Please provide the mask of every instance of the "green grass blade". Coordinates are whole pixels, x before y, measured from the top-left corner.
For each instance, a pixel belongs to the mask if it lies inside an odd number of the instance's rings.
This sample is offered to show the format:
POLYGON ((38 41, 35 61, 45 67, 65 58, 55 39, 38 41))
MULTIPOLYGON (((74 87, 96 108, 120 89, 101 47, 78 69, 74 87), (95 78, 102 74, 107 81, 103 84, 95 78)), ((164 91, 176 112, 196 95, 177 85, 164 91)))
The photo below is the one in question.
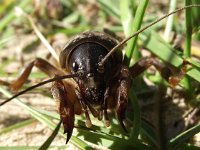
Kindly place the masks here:
POLYGON ((141 149, 149 150, 147 149, 151 150, 153 148, 149 146, 144 144, 143 143, 139 141, 135 141, 134 143, 129 141, 130 140, 124 140, 126 139, 116 137, 114 136, 101 133, 97 132, 88 132, 88 130, 84 130, 82 128, 79 132, 86 135, 86 136, 81 139, 87 139, 87 141, 94 143, 98 142, 102 144, 102 146, 107 147, 110 149, 139 149, 143 150, 141 149))
MULTIPOLYGON (((196 33, 199 29, 200 23, 200 18, 199 20, 200 16, 200 10, 197 6, 196 8, 192 8, 192 14, 191 19, 192 17, 192 21, 193 25, 192 23, 193 32, 195 32, 196 30, 196 33)), ((192 2, 192 4, 200 4, 200 1, 198 0, 191 0, 192 2)))
MULTIPOLYGON (((49 119, 49 118, 44 115, 40 113, 36 110, 29 106, 24 103, 17 98, 15 98, 14 101, 20 106, 29 112, 31 115, 42 123, 46 125, 53 131, 56 126, 56 124, 49 119)), ((73 143, 81 149, 90 148, 90 146, 76 137, 72 136, 71 141, 69 141, 73 143)), ((1 87, 0 88, 0 92, 2 92, 5 96, 10 97, 13 95, 8 91, 1 87)), ((64 135, 61 133, 64 137, 66 135, 64 135)))
POLYGON ((200 75, 200 70, 194 69, 196 68, 191 68, 188 72, 187 70, 187 75, 188 75, 197 81, 200 82, 200 77, 199 79, 200 75))
POLYGON ((48 149, 48 148, 53 141, 57 135, 60 128, 62 122, 60 121, 53 132, 52 133, 49 137, 43 144, 39 149, 40 150, 44 150, 48 149))
MULTIPOLYGON (((91 120, 93 120, 93 124, 91 128, 91 130, 95 131, 96 132, 100 132, 104 134, 108 134, 112 135, 110 133, 116 134, 117 137, 121 137, 126 138, 127 135, 123 134, 123 132, 122 128, 118 125, 120 124, 114 125, 111 121, 111 126, 113 127, 109 128, 105 128, 104 123, 101 121, 95 121, 96 118, 93 118, 91 115, 91 120), (123 135, 124 136, 120 136, 122 133, 123 135)), ((46 110, 37 109, 37 111, 45 115, 54 119, 55 119, 59 120, 59 115, 54 112, 44 111, 46 110)), ((75 125, 78 125, 77 128, 81 128, 85 129, 85 122, 83 120, 82 116, 76 116, 75 125)))
MULTIPOLYGON (((151 52, 157 56, 162 60, 174 66, 175 67, 181 67, 183 60, 181 57, 174 52, 172 47, 163 40, 162 39, 159 35, 154 32, 153 32, 148 35, 144 36, 145 35, 140 36, 140 37, 144 42, 145 47, 151 52)), ((200 82, 200 77, 199 79, 200 73, 200 71, 194 67, 189 70, 188 70, 186 74, 188 75, 199 82, 200 82)))
POLYGON ((28 119, 30 120, 26 120, 18 123, 2 129, 0 131, 0 135, 3 134, 4 134, 13 130, 24 127, 33 123, 34 121, 35 123, 35 119, 28 119))
POLYGON ((111 2, 113 1, 107 0, 97 0, 97 1, 100 5, 102 9, 103 10, 111 16, 118 18, 120 18, 119 12, 117 6, 116 8, 116 3, 111 2))
POLYGON ((131 1, 120 1, 120 15, 121 21, 123 28, 125 36, 127 37, 133 32, 132 30, 134 29, 132 29, 134 17, 134 11, 135 11, 131 4, 132 4, 131 1))
POLYGON ((9 41, 15 38, 15 36, 13 35, 11 36, 10 36, 0 40, 0 48, 1 48, 9 41))
MULTIPOLYGON (((186 34, 185 47, 183 51, 183 54, 186 58, 191 56, 191 50, 192 34, 192 10, 190 9, 186 9, 185 12, 185 19, 186 17, 185 21, 186 29, 186 34)), ((190 80, 191 79, 186 76, 184 79, 184 86, 186 90, 188 97, 189 98, 193 97, 192 96, 192 88, 190 80)), ((186 5, 191 5, 191 0, 185 0, 185 5, 188 6, 186 5)))
POLYGON ((196 134, 200 132, 200 124, 198 124, 193 127, 183 132, 177 136, 175 138, 171 139, 169 144, 170 148, 171 148, 175 149, 188 140, 196 134))
MULTIPOLYGON (((185 47, 183 53, 185 57, 190 57, 191 55, 191 49, 192 33, 192 16, 191 18, 192 14, 191 15, 192 11, 191 13, 192 10, 190 9, 186 9, 185 12, 185 19, 186 17, 185 21, 186 31, 186 36, 185 47)), ((185 5, 188 6, 186 5, 191 5, 191 0, 185 0, 185 5)))
POLYGON ((145 36, 140 36, 140 37, 144 42, 144 46, 148 49, 154 54, 164 61, 169 63, 176 67, 180 67, 182 64, 182 58, 175 53, 168 43, 167 43, 163 40, 162 39, 156 32, 152 32, 149 34, 145 34, 145 36))
MULTIPOLYGON (((138 8, 137 8, 134 20, 130 25, 130 26, 128 27, 132 29, 129 29, 130 33, 133 33, 140 29, 144 15, 148 2, 148 0, 144 0, 140 1, 138 8)), ((130 62, 135 48, 137 43, 138 36, 133 37, 130 41, 129 39, 129 42, 127 43, 126 52, 125 63, 129 65, 130 65, 130 62)))
MULTIPOLYGON (((164 34, 164 39, 168 42, 170 39, 170 35, 173 25, 173 21, 174 15, 172 15, 168 17, 167 20, 167 21, 164 34)), ((177 0, 171 0, 170 3, 169 8, 170 6, 169 11, 169 13, 175 10, 176 8, 176 6, 177 0)))
POLYGON ((147 138, 148 142, 152 144, 153 145, 157 145, 156 134, 154 131, 154 128, 148 123, 143 120, 141 122, 141 134, 144 134, 147 138))
MULTIPOLYGON (((138 141, 138 140, 133 143, 128 141, 126 136, 125 135, 121 136, 118 135, 121 134, 122 134, 122 130, 119 130, 120 127, 118 125, 118 128, 112 127, 110 129, 106 128, 105 127, 101 121, 101 126, 98 122, 95 126, 95 124, 93 120, 93 125, 90 130, 85 127, 85 122, 83 121, 81 117, 77 116, 75 117, 78 118, 78 121, 75 121, 75 124, 78 125, 75 129, 76 130, 78 130, 78 137, 83 140, 86 140, 92 143, 98 143, 98 141, 100 142, 99 144, 105 147, 107 147, 113 149, 122 149, 126 147, 130 149, 130 148, 143 149, 152 149, 152 148, 138 141), (111 134, 114 133, 116 134, 116 136, 111 134)), ((54 113, 48 113, 48 111, 42 110, 38 110, 45 115, 50 116, 48 117, 53 117, 54 119, 58 119, 58 117, 56 114, 54 117, 54 113)), ((62 133, 62 128, 60 132, 62 133)), ((92 118, 91 118, 92 120, 94 119, 92 118)), ((63 137, 63 134, 62 135, 63 137)))
POLYGON ((190 58, 188 58, 184 59, 190 63, 199 70, 200 70, 200 63, 199 63, 196 61, 190 58))

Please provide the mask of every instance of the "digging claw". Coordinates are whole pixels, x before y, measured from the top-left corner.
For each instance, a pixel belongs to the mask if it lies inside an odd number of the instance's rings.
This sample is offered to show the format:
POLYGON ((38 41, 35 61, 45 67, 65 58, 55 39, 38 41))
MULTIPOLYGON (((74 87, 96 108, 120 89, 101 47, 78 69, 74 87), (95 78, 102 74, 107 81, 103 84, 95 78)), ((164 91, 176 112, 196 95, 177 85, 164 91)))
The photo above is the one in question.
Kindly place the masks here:
POLYGON ((126 109, 122 107, 119 107, 117 111, 117 117, 120 124, 126 133, 127 132, 128 132, 123 121, 124 121, 125 117, 125 111, 126 109))
POLYGON ((74 113, 73 107, 69 108, 66 108, 66 107, 62 109, 60 106, 60 112, 61 112, 60 116, 61 116, 64 128, 64 133, 67 133, 67 137, 66 142, 67 144, 70 138, 71 138, 74 126, 74 116, 75 118, 74 113), (62 111, 63 110, 65 111, 62 111))
POLYGON ((57 82, 53 82, 53 85, 51 89, 54 99, 56 99, 59 103, 59 111, 60 117, 62 121, 64 128, 64 133, 67 133, 67 137, 66 142, 67 144, 70 139, 71 138, 74 126, 75 114, 74 110, 74 106, 73 104, 68 98, 67 92, 64 85, 62 81, 55 81, 57 82))
POLYGON ((66 144, 67 144, 71 137, 73 132, 73 126, 72 128, 68 128, 68 129, 64 127, 64 133, 67 133, 66 144))

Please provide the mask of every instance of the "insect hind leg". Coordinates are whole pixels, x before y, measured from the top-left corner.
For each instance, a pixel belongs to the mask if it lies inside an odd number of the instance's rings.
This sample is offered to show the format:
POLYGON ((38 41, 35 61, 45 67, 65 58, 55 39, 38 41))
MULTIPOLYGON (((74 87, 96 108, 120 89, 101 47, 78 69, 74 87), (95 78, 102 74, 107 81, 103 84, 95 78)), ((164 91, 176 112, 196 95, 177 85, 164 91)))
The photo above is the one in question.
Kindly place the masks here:
POLYGON ((168 80, 168 79, 171 74, 171 72, 168 67, 167 67, 161 63, 153 57, 143 57, 130 68, 130 74, 132 78, 137 77, 139 75, 151 66, 155 66, 155 67, 166 80, 168 80))
POLYGON ((178 70, 178 73, 176 73, 167 66, 158 61, 156 58, 152 57, 144 57, 134 64, 130 69, 130 76, 133 78, 139 75, 151 66, 154 66, 159 72, 164 79, 169 83, 171 87, 174 87, 179 84, 179 83, 183 78, 185 75, 187 71, 187 67, 188 63, 187 61, 183 61, 183 63, 180 70, 178 70))

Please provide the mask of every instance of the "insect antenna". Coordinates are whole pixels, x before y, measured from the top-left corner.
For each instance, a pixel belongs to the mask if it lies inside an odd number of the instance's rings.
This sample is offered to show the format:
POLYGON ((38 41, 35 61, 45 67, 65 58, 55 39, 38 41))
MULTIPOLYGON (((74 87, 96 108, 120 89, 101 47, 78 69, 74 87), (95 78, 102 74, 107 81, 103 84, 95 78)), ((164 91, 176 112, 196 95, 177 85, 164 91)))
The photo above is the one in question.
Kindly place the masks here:
POLYGON ((176 10, 169 13, 157 19, 151 23, 147 25, 135 32, 131 35, 123 40, 113 48, 109 51, 109 52, 98 64, 98 68, 101 68, 99 69, 103 68, 104 65, 106 61, 116 50, 122 46, 128 41, 132 38, 136 36, 145 30, 157 23, 173 14, 174 14, 180 11, 184 10, 188 8, 195 7, 200 7, 200 4, 194 4, 190 5, 177 9, 176 10))
POLYGON ((64 79, 68 78, 72 78, 81 76, 78 72, 77 74, 65 75, 61 76, 57 76, 53 78, 49 79, 34 85, 24 90, 19 92, 6 100, 0 103, 0 107, 1 106, 9 102, 15 98, 31 90, 33 90, 33 89, 46 84, 51 82, 64 79))

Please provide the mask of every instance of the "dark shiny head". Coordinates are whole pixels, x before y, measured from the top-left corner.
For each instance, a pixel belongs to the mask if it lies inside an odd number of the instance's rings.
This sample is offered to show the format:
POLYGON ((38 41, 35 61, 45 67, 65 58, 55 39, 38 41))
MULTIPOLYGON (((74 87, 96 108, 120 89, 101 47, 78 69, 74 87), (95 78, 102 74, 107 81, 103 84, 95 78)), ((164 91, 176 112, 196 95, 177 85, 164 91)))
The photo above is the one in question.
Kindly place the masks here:
POLYGON ((82 97, 87 100, 90 104, 95 105, 101 105, 103 101, 105 90, 109 83, 110 78, 112 78, 114 71, 117 67, 116 63, 117 64, 122 61, 121 51, 114 53, 106 62, 103 67, 99 68, 98 64, 103 57, 117 44, 117 41, 106 33, 89 31, 80 34, 71 39, 66 45, 62 51, 60 55, 60 63, 61 67, 69 72, 73 73, 80 72, 85 75, 81 77, 75 78, 75 80, 79 86, 79 89, 82 97))
POLYGON ((112 61, 108 61, 105 66, 103 70, 98 70, 98 64, 102 58, 106 55, 108 51, 102 46, 96 43, 94 43, 86 42, 76 47, 76 48, 73 52, 69 58, 69 66, 71 73, 82 72, 84 76, 81 78, 77 78, 75 79, 77 83, 81 86, 84 94, 87 101, 94 105, 96 104, 100 104, 103 100, 104 94, 106 88, 106 84, 108 83, 110 76, 112 68, 112 61))

